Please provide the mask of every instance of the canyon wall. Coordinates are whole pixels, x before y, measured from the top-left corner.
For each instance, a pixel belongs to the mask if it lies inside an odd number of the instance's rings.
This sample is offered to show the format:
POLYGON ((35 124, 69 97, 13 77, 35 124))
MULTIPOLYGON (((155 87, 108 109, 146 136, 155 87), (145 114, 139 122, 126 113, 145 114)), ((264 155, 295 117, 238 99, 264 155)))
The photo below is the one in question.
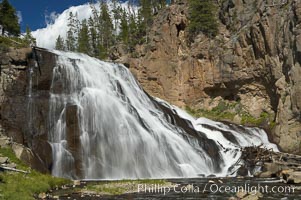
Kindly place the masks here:
MULTIPOLYGON (((217 2, 219 9, 219 33, 215 38, 211 39, 201 34, 196 37, 192 43, 187 41, 188 11, 187 1, 181 1, 160 11, 155 18, 148 36, 148 43, 136 47, 135 51, 129 54, 121 47, 115 48, 113 54, 117 62, 126 63, 142 85, 145 90, 152 95, 157 96, 181 107, 191 107, 195 109, 212 110, 219 102, 224 101, 229 103, 238 102, 242 110, 255 118, 269 115, 268 128, 271 132, 272 140, 278 144, 284 152, 301 153, 301 120, 300 116, 301 102, 301 29, 300 25, 301 19, 301 0, 276 1, 270 0, 225 0, 217 2)), ((241 124, 241 117, 238 113, 232 121, 241 124)))

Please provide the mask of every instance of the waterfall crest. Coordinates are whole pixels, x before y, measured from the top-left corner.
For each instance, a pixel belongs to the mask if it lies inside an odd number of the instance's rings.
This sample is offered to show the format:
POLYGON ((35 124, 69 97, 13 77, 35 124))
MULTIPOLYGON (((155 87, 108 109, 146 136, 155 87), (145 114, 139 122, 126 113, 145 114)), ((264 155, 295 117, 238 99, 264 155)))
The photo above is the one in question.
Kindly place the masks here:
POLYGON ((212 174, 219 176, 225 176, 231 174, 235 171, 235 164, 240 156, 239 148, 243 146, 258 145, 264 145, 277 151, 277 147, 269 142, 264 131, 256 128, 249 128, 216 122, 203 118, 196 120, 180 109, 161 100, 152 98, 144 92, 128 69, 122 65, 118 64, 103 62, 85 55, 66 52, 53 51, 57 56, 56 66, 53 70, 53 77, 51 89, 49 120, 49 141, 52 147, 53 155, 53 162, 52 171, 53 175, 62 177, 88 179, 111 179, 196 177, 201 174, 207 175, 212 174))

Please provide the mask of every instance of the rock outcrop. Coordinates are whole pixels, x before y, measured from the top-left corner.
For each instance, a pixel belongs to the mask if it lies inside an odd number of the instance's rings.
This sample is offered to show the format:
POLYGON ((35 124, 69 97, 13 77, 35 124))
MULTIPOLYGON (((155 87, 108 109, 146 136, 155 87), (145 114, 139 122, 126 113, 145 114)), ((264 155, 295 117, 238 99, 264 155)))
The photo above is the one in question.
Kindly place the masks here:
MULTIPOLYGON (((301 0, 278 1, 274 0, 226 0, 218 1, 219 11, 220 29, 219 33, 213 40, 201 34, 195 38, 193 44, 187 41, 188 12, 186 0, 170 6, 159 12, 148 35, 148 43, 137 47, 131 55, 122 55, 116 60, 127 64, 147 92, 182 107, 187 106, 195 108, 210 109, 208 105, 217 98, 227 101, 239 102, 244 110, 256 119, 263 113, 268 113, 275 123, 272 130, 272 139, 280 146, 283 151, 294 153, 301 153, 301 83, 301 24, 301 0)), ((239 121, 240 116, 236 116, 235 121, 239 121)))
POLYGON ((10 144, 19 158, 33 168, 43 172, 48 172, 51 168, 52 158, 51 147, 47 141, 48 139, 47 133, 49 128, 47 123, 48 119, 49 99, 49 91, 52 78, 52 70, 55 64, 54 55, 45 51, 33 50, 30 48, 25 48, 21 49, 10 49, 9 52, 1 54, 0 63, 1 74, 0 85, 0 138, 10 137, 12 141, 2 139, 2 145, 10 144))

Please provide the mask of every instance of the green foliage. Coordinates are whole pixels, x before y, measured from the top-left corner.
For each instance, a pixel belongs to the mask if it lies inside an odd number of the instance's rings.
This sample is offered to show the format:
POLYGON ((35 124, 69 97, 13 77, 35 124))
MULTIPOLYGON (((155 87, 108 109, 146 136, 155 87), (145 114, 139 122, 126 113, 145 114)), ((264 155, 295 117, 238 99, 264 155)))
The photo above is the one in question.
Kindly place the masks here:
POLYGON ((29 45, 27 41, 18 37, 6 37, 0 36, 0 53, 7 52, 8 52, 8 51, 10 47, 19 48, 29 47, 29 45))
POLYGON ((201 109, 195 110, 189 107, 186 107, 186 111, 192 115, 196 117, 205 117, 210 119, 222 121, 223 120, 233 120, 233 119, 236 114, 233 110, 237 104, 236 103, 230 104, 223 101, 220 101, 218 105, 211 110, 207 110, 201 109))
POLYGON ((16 157, 11 149, 7 148, 0 148, 0 154, 9 158, 11 162, 17 163, 18 168, 31 172, 27 174, 12 172, 0 172, 0 195, 1 193, 0 199, 5 199, 9 200, 14 199, 31 200, 35 199, 34 196, 42 192, 45 192, 52 188, 66 184, 70 183, 70 181, 65 179, 53 177, 49 175, 42 174, 31 169, 25 165, 16 157))
POLYGON ((101 194, 118 195, 123 194, 126 192, 130 191, 134 191, 138 188, 138 184, 150 184, 148 185, 155 184, 165 185, 169 184, 167 181, 159 179, 149 179, 141 180, 143 179, 139 180, 125 180, 111 181, 99 183, 92 183, 87 185, 84 189, 84 191, 96 192, 97 193, 101 194))
POLYGON ((93 185, 89 185, 85 188, 89 191, 91 191, 99 193, 104 193, 112 195, 119 195, 125 193, 127 190, 125 188, 119 187, 114 186, 116 185, 108 184, 100 184, 96 185, 97 184, 93 185))
POLYGON ((98 50, 99 54, 95 57, 101 58, 99 59, 103 59, 107 58, 108 55, 107 50, 103 45, 99 44, 98 46, 98 50))
POLYGON ((18 36, 20 33, 20 26, 18 20, 18 19, 15 8, 10 4, 8 0, 3 0, 0 4, 0 24, 2 27, 2 35, 4 35, 5 31, 15 36, 18 36))
POLYGON ((64 39, 59 35, 57 39, 56 38, 55 49, 64 51, 66 49, 64 41, 64 39))
POLYGON ((56 49, 74 51, 85 53, 91 56, 102 59, 106 59, 108 57, 111 47, 119 43, 126 44, 130 53, 134 51, 136 45, 145 43, 148 39, 147 34, 153 22, 153 16, 166 5, 166 0, 140 0, 138 1, 141 6, 137 12, 134 12, 133 5, 133 0, 129 1, 129 6, 127 10, 122 8, 117 4, 118 0, 112 0, 112 17, 111 15, 106 1, 100 1, 99 8, 95 8, 95 4, 90 4, 92 11, 92 15, 88 20, 84 20, 80 24, 76 15, 71 12, 69 13, 68 24, 68 29, 65 42, 61 36, 58 37, 56 43, 56 49))
POLYGON ((78 38, 78 52, 85 53, 85 54, 89 54, 89 37, 87 21, 84 19, 81 23, 81 27, 79 31, 78 38))
POLYGON ((186 111, 190 114, 196 117, 204 117, 215 120, 222 121, 226 120, 233 121, 235 116, 238 115, 241 117, 241 125, 252 126, 262 127, 267 128, 267 124, 270 129, 274 128, 275 124, 273 116, 266 112, 262 112, 259 118, 254 117, 242 109, 242 105, 238 102, 233 103, 229 103, 224 101, 220 101, 218 105, 210 110, 198 109, 196 110, 189 107, 186 107, 186 111))
POLYGON ((139 11, 143 19, 143 23, 146 28, 148 26, 151 25, 152 21, 152 8, 151 1, 147 0, 140 0, 139 3, 141 7, 141 9, 139 11))
POLYGON ((127 14, 125 10, 123 10, 121 18, 120 27, 120 32, 119 37, 124 44, 128 44, 129 38, 129 26, 127 16, 127 14))
POLYGON ((108 6, 106 3, 101 3, 100 8, 100 16, 99 14, 100 27, 99 31, 101 39, 101 43, 100 44, 105 52, 102 52, 102 54, 106 54, 108 49, 114 44, 113 26, 111 18, 109 13, 108 6))
POLYGON ((265 112, 262 112, 260 116, 261 117, 256 118, 247 113, 243 113, 241 114, 242 118, 242 124, 245 125, 264 126, 262 125, 269 123, 271 129, 272 127, 273 129, 274 124, 273 120, 269 113, 265 112))
POLYGON ((211 0, 189 0, 189 16, 190 22, 188 26, 190 40, 192 41, 195 36, 202 32, 206 35, 210 37, 214 37, 217 35, 218 31, 218 23, 216 17, 216 8, 214 2, 211 0))
POLYGON ((95 56, 99 54, 98 51, 97 45, 98 43, 98 38, 97 29, 95 25, 93 24, 95 23, 92 17, 90 17, 88 21, 88 25, 89 31, 88 35, 89 35, 90 54, 90 55, 95 56))
POLYGON ((10 148, 1 148, 0 146, 0 155, 4 156, 9 158, 10 162, 12 162, 16 164, 24 169, 25 165, 23 162, 16 157, 12 149, 10 148))
POLYGON ((32 45, 30 46, 36 46, 36 39, 32 36, 30 28, 27 26, 26 29, 26 33, 24 37, 25 42, 29 45, 28 46, 32 45))
POLYGON ((69 13, 68 24, 68 28, 69 28, 67 32, 66 39, 66 49, 70 51, 76 51, 77 47, 77 42, 76 44, 77 38, 77 34, 79 23, 77 17, 77 15, 75 15, 71 12, 69 13))

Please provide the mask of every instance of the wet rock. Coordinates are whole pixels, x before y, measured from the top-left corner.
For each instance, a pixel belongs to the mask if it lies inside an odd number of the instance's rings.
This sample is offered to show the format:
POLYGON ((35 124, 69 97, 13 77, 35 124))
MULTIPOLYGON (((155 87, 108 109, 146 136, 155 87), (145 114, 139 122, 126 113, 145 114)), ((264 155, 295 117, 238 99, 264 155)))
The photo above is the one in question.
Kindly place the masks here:
POLYGON ((68 145, 68 150, 72 155, 74 159, 76 174, 77 178, 82 176, 82 161, 80 149, 81 142, 80 139, 80 125, 78 119, 78 106, 76 105, 68 105, 66 109, 66 126, 67 128, 66 133, 66 137, 68 145))
POLYGON ((237 171, 237 175, 240 176, 248 176, 248 174, 249 170, 244 166, 243 166, 239 167, 239 169, 237 171))

